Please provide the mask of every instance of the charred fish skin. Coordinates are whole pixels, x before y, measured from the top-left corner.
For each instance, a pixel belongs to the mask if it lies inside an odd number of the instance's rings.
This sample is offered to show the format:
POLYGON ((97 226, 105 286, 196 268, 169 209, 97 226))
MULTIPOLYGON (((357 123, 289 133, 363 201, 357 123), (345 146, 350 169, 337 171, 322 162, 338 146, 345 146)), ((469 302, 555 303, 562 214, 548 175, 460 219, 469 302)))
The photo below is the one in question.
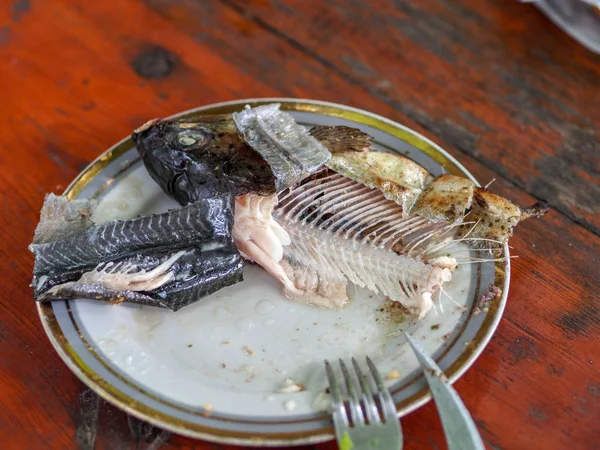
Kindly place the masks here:
POLYGON ((185 270, 178 271, 186 276, 176 275, 173 280, 151 294, 154 298, 159 299, 172 311, 176 311, 224 288, 243 281, 243 271, 246 264, 233 244, 232 246, 209 252, 204 252, 193 256, 193 260, 190 264, 189 273, 185 270))
POLYGON ((360 130, 352 127, 337 125, 339 126, 314 126, 309 130, 309 134, 322 143, 332 154, 349 151, 363 152, 369 150, 373 142, 373 138, 360 130))
POLYGON ((224 193, 231 193, 234 197, 251 191, 266 195, 275 193, 275 178, 268 164, 240 138, 231 116, 226 115, 205 116, 196 121, 188 120, 169 121, 156 119, 132 133, 132 139, 149 174, 165 193, 183 205, 224 193))
POLYGON ((84 273, 77 279, 66 281, 55 278, 50 282, 46 282, 36 296, 36 301, 45 302, 63 300, 85 299, 96 300, 118 304, 125 302, 170 309, 176 311, 197 301, 219 290, 242 281, 244 262, 233 245, 223 248, 208 250, 194 248, 174 253, 168 253, 161 256, 149 255, 137 255, 133 257, 100 265, 94 270, 84 273))
POLYGON ((100 262, 117 259, 152 247, 157 251, 164 248, 175 249, 187 248, 197 242, 204 242, 208 245, 223 245, 231 241, 231 229, 233 221, 233 200, 229 194, 198 201, 182 208, 163 213, 126 220, 116 220, 96 225, 52 242, 30 245, 30 250, 35 254, 34 272, 36 276, 68 270, 91 268, 100 262))
MULTIPOLYGON (((229 194, 197 201, 181 208, 163 213, 126 220, 117 220, 89 226, 83 230, 55 235, 44 233, 44 241, 53 238, 50 242, 35 242, 29 246, 35 256, 33 285, 36 301, 48 301, 81 298, 96 299, 115 303, 130 302, 176 310, 222 288, 242 281, 244 262, 233 242, 233 197, 229 194)), ((55 211, 69 211, 70 217, 78 215, 63 205, 55 211)), ((51 196, 47 208, 53 208, 57 201, 51 196)), ((39 226, 40 230, 55 229, 41 222, 39 226)), ((76 207, 88 208, 89 204, 82 200, 76 207)), ((47 214, 43 217, 55 217, 47 214)))

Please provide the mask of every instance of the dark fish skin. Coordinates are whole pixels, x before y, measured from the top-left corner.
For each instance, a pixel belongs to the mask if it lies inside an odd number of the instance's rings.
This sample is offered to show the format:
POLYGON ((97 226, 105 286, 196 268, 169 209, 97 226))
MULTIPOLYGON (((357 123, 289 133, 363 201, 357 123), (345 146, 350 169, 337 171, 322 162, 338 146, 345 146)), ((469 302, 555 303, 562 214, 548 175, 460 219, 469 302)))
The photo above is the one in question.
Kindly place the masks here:
POLYGON ((226 248, 204 253, 196 251, 192 254, 191 270, 192 276, 169 283, 149 294, 158 299, 170 309, 175 311, 215 292, 230 285, 243 281, 243 269, 246 264, 233 244, 226 248))
POLYGON ((269 164, 241 139, 230 115, 219 115, 217 116, 206 116, 197 121, 182 120, 178 121, 154 120, 141 127, 132 134, 132 138, 149 174, 165 193, 183 205, 224 193, 230 193, 234 196, 244 195, 251 192, 261 195, 269 195, 275 192, 275 178, 269 164))
POLYGON ((84 230, 49 243, 31 245, 30 249, 35 255, 34 276, 51 274, 78 269, 86 270, 95 267, 98 263, 118 259, 151 248, 158 252, 162 249, 172 250, 186 248, 198 243, 216 243, 224 245, 231 242, 231 228, 233 221, 233 199, 228 195, 201 200, 177 210, 126 220, 117 220, 95 225, 84 230))
MULTIPOLYGON (((117 304, 125 302, 164 308, 176 311, 209 295, 223 288, 234 284, 243 280, 243 274, 244 262, 234 245, 232 244, 215 250, 204 251, 200 248, 189 249, 184 256, 173 265, 170 270, 175 274, 173 280, 156 289, 148 291, 116 290, 104 287, 101 283, 87 283, 75 282, 81 273, 74 278, 71 272, 71 279, 67 280, 63 274, 54 278, 49 278, 36 294, 36 300, 42 302, 61 300, 88 299, 104 301, 117 304), (52 287, 56 287, 53 291, 48 291, 52 287)), ((136 268, 151 269, 156 266, 161 258, 151 251, 151 256, 137 255, 130 259, 140 261, 136 268)), ((163 260, 170 255, 163 256, 163 260)))
POLYGON ((85 298, 107 301, 115 303, 128 302, 167 308, 176 310, 227 286, 242 281, 244 262, 233 242, 232 235, 234 200, 230 194, 200 200, 173 211, 127 220, 118 220, 96 225, 50 242, 29 246, 35 256, 33 285, 36 301, 46 301, 85 298), (94 273, 106 263, 118 264, 128 263, 127 269, 117 274, 129 275, 153 269, 177 252, 185 252, 167 269, 174 277, 152 290, 116 290, 104 286, 100 280, 86 281, 81 278, 85 273, 94 273))

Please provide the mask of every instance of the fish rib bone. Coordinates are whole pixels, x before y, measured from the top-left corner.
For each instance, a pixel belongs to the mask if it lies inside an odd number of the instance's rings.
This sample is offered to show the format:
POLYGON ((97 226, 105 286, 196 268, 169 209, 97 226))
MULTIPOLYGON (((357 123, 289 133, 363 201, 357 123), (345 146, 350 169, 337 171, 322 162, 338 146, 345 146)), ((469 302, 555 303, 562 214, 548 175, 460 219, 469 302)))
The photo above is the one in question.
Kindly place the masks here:
MULTIPOLYGON (((432 306, 432 296, 444 282, 452 278, 450 270, 432 266, 412 258, 396 254, 388 250, 355 240, 348 240, 301 221, 286 221, 284 225, 291 238, 291 244, 284 249, 285 257, 311 268, 326 277, 337 279, 342 275, 357 286, 364 287, 378 294, 384 295, 421 315, 426 314, 432 306)), ((275 220, 284 219, 284 214, 275 212, 275 220)))
POLYGON ((116 290, 150 291, 163 285, 172 279, 174 275, 173 272, 168 272, 174 263, 186 253, 185 251, 179 251, 151 270, 139 269, 135 272, 131 272, 138 267, 132 261, 122 261, 114 265, 110 262, 106 264, 101 264, 94 270, 84 273, 78 281, 78 283, 89 284, 99 283, 106 288, 116 290))

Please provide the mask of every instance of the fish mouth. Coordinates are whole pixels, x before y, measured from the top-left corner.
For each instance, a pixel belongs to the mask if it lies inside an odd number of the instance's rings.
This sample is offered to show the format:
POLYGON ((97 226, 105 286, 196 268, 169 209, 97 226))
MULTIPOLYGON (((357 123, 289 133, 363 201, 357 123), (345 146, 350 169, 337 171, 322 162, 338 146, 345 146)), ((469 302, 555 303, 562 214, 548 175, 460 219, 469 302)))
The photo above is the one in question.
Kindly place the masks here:
POLYGON ((132 139, 137 145, 137 140, 139 139, 139 135, 143 133, 145 131, 162 122, 162 118, 155 118, 146 122, 142 125, 134 130, 132 134, 132 139))

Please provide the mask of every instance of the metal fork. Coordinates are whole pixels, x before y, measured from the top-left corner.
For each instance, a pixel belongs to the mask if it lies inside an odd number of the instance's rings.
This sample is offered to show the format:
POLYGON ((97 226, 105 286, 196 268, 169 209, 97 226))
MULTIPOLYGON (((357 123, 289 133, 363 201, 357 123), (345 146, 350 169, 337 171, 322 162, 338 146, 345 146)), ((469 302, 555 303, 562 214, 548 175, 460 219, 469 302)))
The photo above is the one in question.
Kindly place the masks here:
POLYGON ((343 360, 339 361, 349 399, 347 404, 343 401, 338 382, 329 362, 325 360, 326 373, 329 383, 332 401, 332 414, 337 441, 340 450, 354 449, 389 450, 400 450, 403 445, 403 436, 393 400, 373 362, 367 357, 367 364, 371 372, 372 380, 364 376, 356 360, 352 358, 352 364, 356 377, 351 374, 343 360), (375 393, 372 388, 373 380, 376 387, 375 393))

